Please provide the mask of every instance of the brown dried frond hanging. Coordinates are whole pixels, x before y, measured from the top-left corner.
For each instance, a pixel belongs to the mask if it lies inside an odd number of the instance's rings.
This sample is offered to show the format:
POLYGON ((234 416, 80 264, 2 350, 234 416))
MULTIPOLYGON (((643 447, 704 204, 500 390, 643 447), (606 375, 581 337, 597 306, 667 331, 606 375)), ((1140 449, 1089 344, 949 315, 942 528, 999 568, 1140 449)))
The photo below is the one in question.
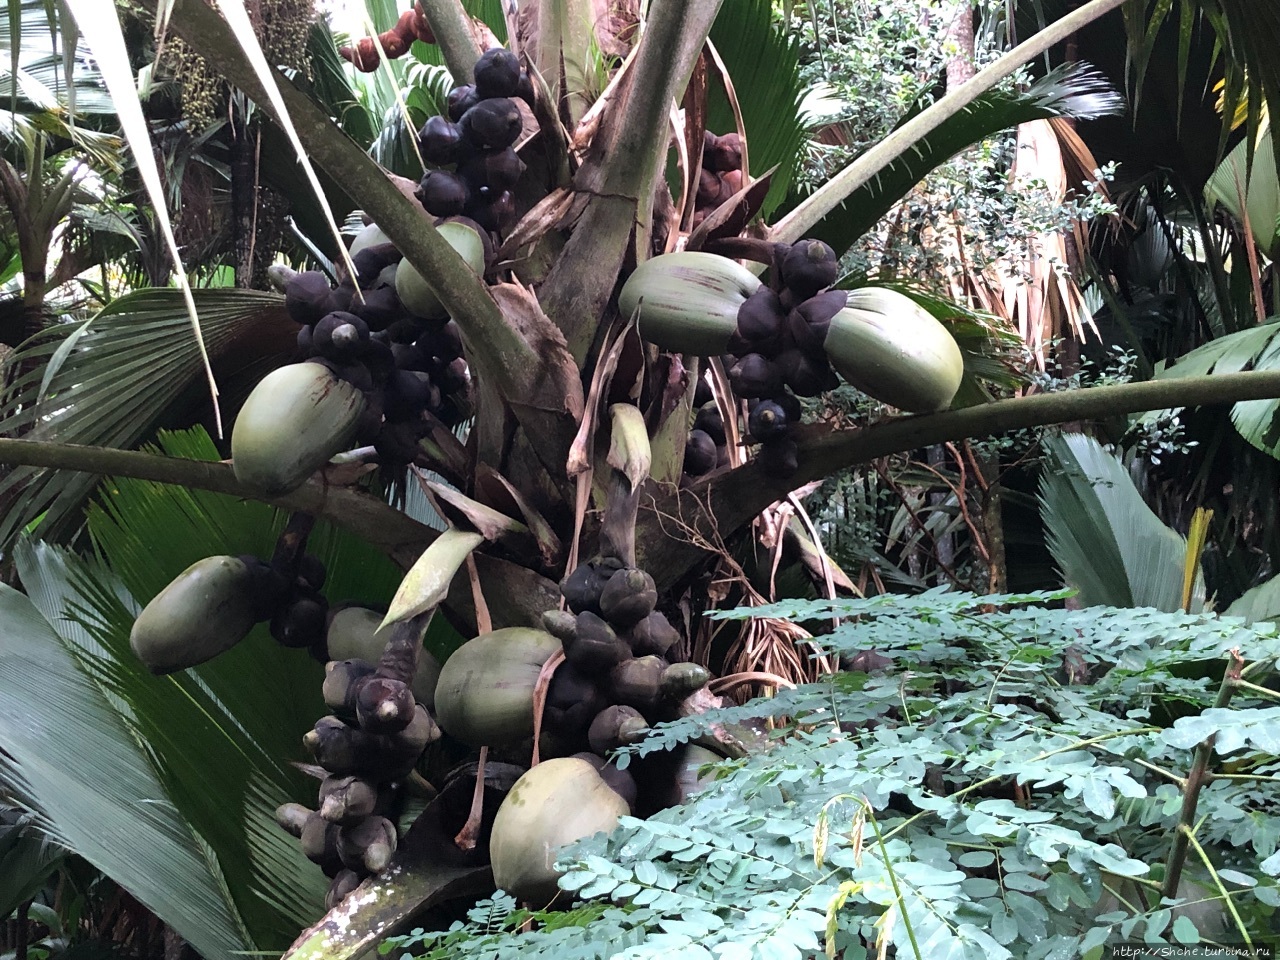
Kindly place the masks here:
MULTIPOLYGON (((161 43, 161 62, 179 84, 183 110, 195 130, 201 130, 225 116, 230 87, 219 73, 215 72, 197 52, 171 32, 161 43)), ((306 50, 308 35, 316 13, 313 0, 247 0, 246 8, 268 63, 302 70, 309 74, 306 50)))

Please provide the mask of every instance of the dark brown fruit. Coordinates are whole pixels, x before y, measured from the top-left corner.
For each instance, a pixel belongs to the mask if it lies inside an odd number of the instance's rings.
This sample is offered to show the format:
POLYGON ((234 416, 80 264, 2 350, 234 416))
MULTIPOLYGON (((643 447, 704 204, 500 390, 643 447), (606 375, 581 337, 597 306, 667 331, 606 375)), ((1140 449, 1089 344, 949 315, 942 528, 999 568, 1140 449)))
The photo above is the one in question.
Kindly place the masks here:
POLYGON ((458 122, 464 114, 479 102, 480 98, 473 85, 463 85, 454 88, 447 97, 447 109, 449 117, 453 122, 458 122))
POLYGON ((354 357, 362 342, 367 341, 369 336, 369 329, 364 320, 352 313, 336 311, 323 317, 314 327, 312 341, 315 352, 323 358, 338 361, 345 361, 354 357))
POLYGON ((603 710, 591 721, 588 733, 588 741, 591 748, 597 755, 604 756, 621 745, 635 743, 648 732, 649 726, 644 717, 633 707, 622 705, 614 705, 603 710))
POLYGON ((784 326, 787 314, 783 308, 777 294, 766 286, 761 286, 758 290, 746 299, 739 308, 737 316, 737 333, 747 342, 773 340, 780 334, 784 326))
POLYGON ((350 311, 364 321, 370 331, 377 332, 385 330, 405 313, 393 286, 386 286, 363 291, 363 301, 353 298, 350 311))
POLYGON ((772 400, 762 400, 752 408, 748 421, 748 429, 751 435, 756 441, 764 443, 784 437, 789 433, 790 419, 780 404, 772 400))
POLYGON ((375 665, 367 661, 356 659, 332 661, 326 665, 326 673, 322 688, 323 699, 328 707, 340 716, 355 718, 359 689, 375 672, 375 665))
POLYGON ((826 390, 834 389, 839 383, 827 362, 812 356, 797 348, 792 348, 780 353, 776 359, 783 380, 795 395, 803 397, 812 397, 817 396, 826 390))
POLYGON ((482 198, 496 196, 514 187, 527 167, 513 149, 509 147, 502 151, 477 153, 459 167, 459 173, 468 183, 473 191, 482 198))
POLYGON ((759 353, 751 353, 741 358, 728 373, 731 385, 738 396, 748 399, 767 396, 776 392, 781 385, 781 378, 777 365, 759 353))
POLYGON ((325 910, 332 910, 337 906, 361 884, 361 877, 357 872, 343 868, 332 880, 325 896, 325 910))
POLYGON ((701 407, 694 420, 693 429, 700 430, 708 435, 717 446, 724 444, 727 440, 723 418, 717 404, 711 402, 701 407))
POLYGON ((311 327, 305 326, 299 329, 296 340, 297 345, 295 358, 299 362, 311 358, 314 354, 313 335, 311 327))
POLYGON ((695 202, 698 207, 706 207, 713 206, 718 203, 722 186, 720 180, 714 171, 704 168, 699 173, 699 179, 695 202))
POLYGON ((518 107, 508 98, 482 100, 469 109, 458 122, 463 136, 470 145, 480 150, 502 150, 513 145, 519 137, 522 127, 522 120, 518 107))
MULTIPOLYGON (((385 384, 387 379, 396 369, 395 359, 390 347, 384 338, 379 333, 373 333, 369 340, 363 343, 358 354, 361 363, 365 365, 376 385, 381 386, 385 384)), ((381 416, 380 404, 377 413, 381 416)), ((373 403, 368 395, 366 399, 373 403)))
POLYGON ((430 403, 431 397, 431 383, 425 374, 404 370, 398 370, 388 379, 388 385, 384 398, 384 414, 389 422, 399 422, 419 419, 430 403))
POLYGON ((300 838, 302 850, 307 859, 322 866, 335 864, 339 858, 337 849, 338 827, 316 814, 310 817, 304 827, 300 838))
POLYGON ((789 477, 798 470, 798 448, 794 440, 782 438, 762 445, 758 457, 761 467, 767 475, 782 479, 789 477))
POLYGON ((625 638, 636 656, 645 656, 650 655, 665 656, 667 652, 680 638, 679 633, 662 613, 655 611, 635 625, 628 631, 625 638))
POLYGON ((304 326, 311 326, 335 309, 333 293, 327 276, 319 271, 306 271, 295 275, 286 286, 285 295, 285 307, 291 319, 304 326))
POLYGON ((794 243, 781 262, 781 279, 798 301, 807 300, 836 281, 838 273, 838 259, 833 249, 822 240, 802 240, 794 243))
POLYGON ((322 782, 319 793, 320 807, 320 816, 329 822, 341 825, 353 825, 373 814, 378 802, 377 785, 366 779, 352 776, 338 777, 330 776, 322 782))
POLYGON ((567 662, 591 677, 606 673, 617 664, 631 655, 630 649, 626 643, 619 639, 608 623, 590 611, 585 611, 577 615, 575 632, 572 641, 562 640, 567 662))
POLYGON ((510 222, 515 212, 514 195, 509 191, 505 191, 487 202, 474 205, 469 211, 475 221, 485 231, 497 233, 501 233, 510 222))
POLYGON ((530 106, 531 109, 535 106, 535 94, 532 81, 527 71, 521 71, 519 82, 517 86, 516 96, 530 106))
POLYGON ((423 158, 428 164, 443 165, 459 162, 464 150, 463 138, 459 127, 444 116, 433 116, 423 125, 418 134, 418 144, 423 158))
POLYGON ((476 63, 474 68, 475 88, 478 95, 483 99, 512 97, 517 94, 521 77, 519 61, 515 54, 504 48, 498 47, 486 51, 476 63))
POLYGON ((327 605, 319 596, 298 598, 272 619, 270 630, 273 637, 284 646, 296 649, 309 647, 323 637, 326 623, 327 605))
POLYGON ((461 214, 466 207, 470 198, 470 192, 465 181, 456 174, 440 170, 433 170, 424 175, 418 186, 415 195, 431 215, 438 217, 447 217, 461 214))
POLYGON ((625 630, 647 617, 656 607, 658 597, 654 579, 645 571, 635 568, 627 568, 615 572, 606 583, 601 593, 600 606, 603 617, 616 629, 625 630))
POLYGON ((612 763, 608 763, 598 770, 600 776, 608 786, 624 800, 631 809, 635 809, 637 798, 637 783, 629 770, 620 770, 612 763))
MULTIPOLYGON (((353 256, 352 260, 357 272, 357 282, 362 290, 373 287, 377 282, 383 270, 399 262, 403 257, 394 244, 388 242, 365 247, 353 256)), ((359 300, 353 297, 353 302, 358 304, 359 300)))
POLYGON ((718 172, 740 171, 742 164, 742 143, 740 135, 736 131, 716 138, 711 154, 710 168, 718 172))
POLYGON ((829 290, 811 297, 798 304, 788 317, 788 331, 798 347, 814 357, 825 359, 825 342, 831 320, 847 303, 847 293, 842 290, 829 290))
POLYGON ((356 698, 357 718, 362 730, 369 733, 393 733, 405 729, 414 718, 416 702, 411 689, 405 682, 375 675, 360 685, 356 698))
POLYGON ((379 873, 388 866, 397 846, 397 837, 394 825, 388 819, 378 816, 370 816, 353 827, 341 828, 337 838, 336 848, 341 861, 348 869, 370 873, 379 873))
POLYGON ((331 773, 340 776, 359 772, 365 767, 372 752, 376 750, 373 738, 359 730, 345 724, 336 717, 328 716, 320 719, 312 730, 304 736, 304 744, 312 754, 318 764, 331 773))
POLYGON ((705 475, 715 468, 717 461, 716 443, 707 433, 701 430, 695 429, 690 434, 687 441, 683 465, 683 472, 690 476, 697 477, 705 475))
POLYGON ((415 317, 402 317, 391 324, 388 328, 387 333, 392 344, 411 344, 424 334, 424 322, 415 317))
POLYGON ((640 711, 653 708, 662 697, 662 673, 669 665, 666 661, 656 656, 645 656, 624 661, 614 668, 609 677, 609 685, 616 701, 620 704, 633 707, 640 711))
POLYGON ((593 562, 589 561, 580 564, 559 583, 560 589, 570 609, 576 614, 588 611, 598 614, 600 610, 600 597, 608 578, 612 574, 612 570, 603 570, 593 562))

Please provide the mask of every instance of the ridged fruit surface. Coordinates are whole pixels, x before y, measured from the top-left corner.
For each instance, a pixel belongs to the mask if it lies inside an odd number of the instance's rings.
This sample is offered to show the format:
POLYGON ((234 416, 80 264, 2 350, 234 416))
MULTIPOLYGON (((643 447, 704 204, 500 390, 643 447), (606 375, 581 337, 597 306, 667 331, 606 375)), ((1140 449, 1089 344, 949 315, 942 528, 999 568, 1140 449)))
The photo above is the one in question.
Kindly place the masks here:
POLYGON ((490 856, 495 884, 520 900, 528 900, 538 908, 550 903, 559 891, 554 863, 563 847, 599 832, 611 832, 621 817, 631 813, 627 803, 608 785, 589 761, 572 757, 543 761, 521 776, 504 799, 496 815, 490 839, 490 856))
POLYGON ((129 637, 134 654, 155 674, 166 674, 203 663, 228 650, 246 636, 255 623, 251 572, 239 558, 228 556, 216 556, 203 559, 190 566, 151 600, 135 620, 129 637))
POLYGON ((625 283, 618 297, 621 316, 628 318, 639 309, 638 324, 640 335, 664 350, 716 357, 724 352, 736 328, 739 308, 761 285, 757 277, 734 261, 710 253, 681 251, 657 256, 639 265, 625 283))
MULTIPOLYGON (((396 271, 395 280, 396 291, 404 307, 416 316, 426 319, 445 319, 448 314, 419 271, 405 258, 400 261, 396 271)), ((478 275, 483 272, 485 265, 484 243, 476 231, 462 223, 450 222, 441 224, 437 229, 449 244, 478 275)))
POLYGON ((561 646, 561 641, 549 633, 531 628, 515 627, 493 631, 470 640, 451 655, 442 668, 435 696, 437 720, 447 734, 473 747, 517 742, 532 735, 534 686, 543 665, 561 646))
POLYGON ((250 394, 238 416, 233 429, 231 447, 234 472, 239 481, 263 494, 276 495, 295 489, 337 453, 350 446, 366 404, 363 393, 350 384, 337 378, 328 368, 316 363, 297 363, 278 368, 262 379, 250 394))
POLYGON ((881 287, 849 290, 847 306, 833 317, 823 345, 834 368, 851 384, 876 399, 908 412, 925 413, 947 408, 959 387, 963 373, 963 359, 957 344, 944 326, 907 296, 881 287))
MULTIPOLYGON (((377 663, 393 628, 389 627, 382 631, 378 630, 384 615, 365 607, 353 606, 336 611, 331 618, 326 635, 326 643, 329 659, 335 661, 357 659, 377 663)), ((418 657, 417 668, 410 684, 416 700, 429 709, 434 709, 435 692, 441 669, 439 664, 429 652, 421 650, 418 657)))

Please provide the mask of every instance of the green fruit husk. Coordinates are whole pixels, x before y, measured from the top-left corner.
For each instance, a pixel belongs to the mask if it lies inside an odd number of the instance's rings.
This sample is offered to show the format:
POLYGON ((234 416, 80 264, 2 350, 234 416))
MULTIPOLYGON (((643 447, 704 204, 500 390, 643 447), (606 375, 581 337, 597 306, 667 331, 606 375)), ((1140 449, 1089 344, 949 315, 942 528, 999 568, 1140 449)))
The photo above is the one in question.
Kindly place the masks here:
POLYGON ((960 385, 964 366, 959 347, 944 326, 911 299, 895 291, 883 288, 860 288, 848 292, 847 305, 833 316, 823 344, 831 364, 849 383, 878 400, 908 412, 927 413, 948 408, 960 385))
POLYGON ((267 495, 279 495, 295 489, 326 464, 331 457, 350 446, 367 403, 363 393, 318 363, 297 363, 278 368, 262 379, 250 394, 235 421, 231 443, 233 467, 237 479, 246 486, 267 495))
POLYGON ((443 666, 436 692, 437 721, 447 734, 473 747, 503 745, 531 737, 533 730, 533 692, 541 667, 561 646, 561 641, 549 633, 531 628, 516 627, 501 629, 475 638, 456 650, 443 666))
POLYGON ((620 817, 630 814, 629 806, 603 779, 592 764, 584 760, 570 757, 543 761, 520 777, 498 809, 490 839, 490 858, 496 885, 521 900, 527 900, 542 908, 558 896, 558 873, 553 867, 562 847, 596 833, 613 831, 620 817))
POLYGON ((203 559, 190 566, 150 601, 134 622, 130 635, 130 645, 136 655, 153 674, 167 674, 203 663, 234 646, 248 634, 256 621, 252 573, 243 561, 235 557, 217 556, 203 559))
POLYGON ((619 308, 623 317, 628 318, 638 310, 638 327, 641 336, 664 350, 716 357, 724 352, 737 326, 737 316, 742 303, 761 286, 759 279, 734 261, 714 254, 682 251, 655 257, 641 264, 628 279, 619 294, 619 308))
MULTIPOLYGON (((410 313, 425 319, 444 319, 449 315, 423 276, 408 260, 403 259, 397 268, 395 278, 396 291, 402 304, 410 313)), ((477 274, 483 273, 485 266, 485 256, 484 243, 476 231, 462 223, 446 222, 436 228, 449 244, 477 274)))

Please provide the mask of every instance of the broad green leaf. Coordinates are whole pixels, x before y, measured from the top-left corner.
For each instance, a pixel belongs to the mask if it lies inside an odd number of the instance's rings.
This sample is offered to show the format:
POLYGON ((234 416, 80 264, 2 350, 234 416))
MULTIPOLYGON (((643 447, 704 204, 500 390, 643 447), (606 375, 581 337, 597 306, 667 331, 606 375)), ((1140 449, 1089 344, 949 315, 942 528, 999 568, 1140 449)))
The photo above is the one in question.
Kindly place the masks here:
MULTIPOLYGON (((1056 467, 1041 474, 1040 501, 1050 550, 1066 581, 1077 589, 1082 605, 1151 607, 1168 612, 1180 610, 1187 541, 1164 524, 1145 503, 1122 463, 1084 434, 1065 434, 1047 439, 1046 448, 1056 467)), ((1193 590, 1193 611, 1200 609, 1205 599, 1202 573, 1193 590)))
POLYGON ((227 895, 225 878, 188 822, 177 812, 146 754, 101 690, 82 670, 75 655, 31 601, 8 586, 0 585, 0 724, 6 731, 4 755, 0 755, 0 769, 19 786, 20 794, 36 804, 52 836, 96 866, 167 923, 208 960, 229 960, 256 949, 227 895), (39 677, 40 696, 31 696, 31 681, 39 677))

